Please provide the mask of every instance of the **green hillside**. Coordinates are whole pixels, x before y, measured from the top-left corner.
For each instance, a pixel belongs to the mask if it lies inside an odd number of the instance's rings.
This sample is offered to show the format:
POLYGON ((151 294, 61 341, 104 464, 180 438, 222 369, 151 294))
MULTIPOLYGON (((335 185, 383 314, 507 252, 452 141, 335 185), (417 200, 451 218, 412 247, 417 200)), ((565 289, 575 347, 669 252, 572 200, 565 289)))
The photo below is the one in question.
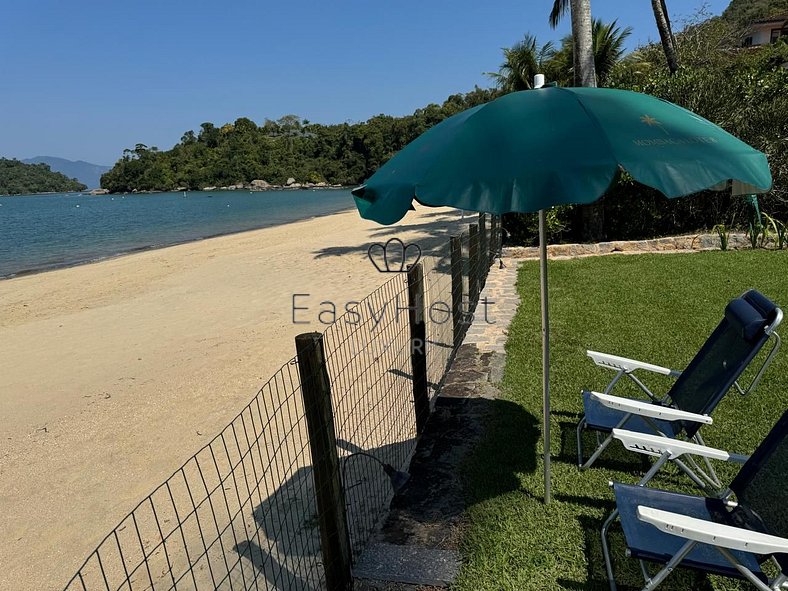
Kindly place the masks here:
POLYGON ((47 192, 85 191, 86 186, 75 179, 71 179, 60 173, 52 172, 49 166, 45 164, 26 164, 14 159, 0 158, 0 194, 4 195, 11 194, 27 194, 47 192))
POLYGON ((723 13, 723 18, 734 25, 744 27, 756 20, 772 16, 776 14, 788 13, 788 0, 732 0, 729 5, 723 13))

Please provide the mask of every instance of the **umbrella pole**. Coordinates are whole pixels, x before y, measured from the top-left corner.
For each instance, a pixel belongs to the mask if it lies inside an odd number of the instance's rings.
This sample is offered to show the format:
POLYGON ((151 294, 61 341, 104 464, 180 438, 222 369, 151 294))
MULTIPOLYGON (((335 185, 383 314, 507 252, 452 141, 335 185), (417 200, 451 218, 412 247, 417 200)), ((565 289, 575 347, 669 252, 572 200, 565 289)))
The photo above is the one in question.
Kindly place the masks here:
POLYGON ((543 363, 543 412, 544 484, 545 488, 544 499, 545 505, 551 501, 551 469, 550 446, 550 402, 549 379, 549 331, 547 265, 546 211, 542 208, 539 212, 540 273, 541 287, 542 335, 543 363))

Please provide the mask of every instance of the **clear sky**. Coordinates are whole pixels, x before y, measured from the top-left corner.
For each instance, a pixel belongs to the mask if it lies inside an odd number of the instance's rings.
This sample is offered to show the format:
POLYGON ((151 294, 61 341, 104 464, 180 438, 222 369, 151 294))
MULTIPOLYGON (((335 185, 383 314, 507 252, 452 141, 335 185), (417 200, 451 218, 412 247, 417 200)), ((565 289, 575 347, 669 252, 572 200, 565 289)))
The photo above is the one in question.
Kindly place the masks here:
MULTIPOLYGON (((528 31, 544 42, 569 32, 569 19, 555 32, 546 24, 552 0, 158 0, 0 0, 3 29, 3 56, 0 62, 0 156, 22 158, 44 155, 111 164, 137 142, 169 149, 187 129, 197 129, 204 120, 220 125, 245 115, 258 123, 292 113, 322 124, 364 120, 376 114, 404 115, 432 102, 439 103, 451 94, 491 85, 484 73, 496 70, 501 61, 501 48, 515 43, 528 31)), ((629 48, 658 38, 649 0, 591 0, 593 16, 634 28, 629 48)), ((675 28, 701 5, 703 0, 667 0, 675 28)), ((712 14, 720 14, 729 0, 710 0, 705 3, 712 14)))

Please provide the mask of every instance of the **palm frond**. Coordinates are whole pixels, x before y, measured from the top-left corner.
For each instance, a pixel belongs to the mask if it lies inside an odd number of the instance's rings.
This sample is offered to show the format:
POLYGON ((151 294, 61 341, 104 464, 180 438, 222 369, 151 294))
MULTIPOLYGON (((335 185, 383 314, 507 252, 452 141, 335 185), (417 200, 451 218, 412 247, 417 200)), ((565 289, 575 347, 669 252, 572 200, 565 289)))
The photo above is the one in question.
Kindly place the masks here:
POLYGON ((552 28, 556 28, 561 20, 570 10, 570 0, 554 0, 553 6, 549 18, 549 23, 552 28))

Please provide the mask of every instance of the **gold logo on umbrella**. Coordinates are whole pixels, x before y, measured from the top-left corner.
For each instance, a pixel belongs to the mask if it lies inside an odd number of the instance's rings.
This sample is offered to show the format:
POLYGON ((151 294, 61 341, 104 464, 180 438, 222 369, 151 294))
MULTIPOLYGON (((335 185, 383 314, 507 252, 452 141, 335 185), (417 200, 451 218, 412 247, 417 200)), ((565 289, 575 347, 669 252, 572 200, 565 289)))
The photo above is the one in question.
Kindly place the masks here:
POLYGON ((641 121, 650 127, 657 127, 661 129, 667 136, 669 133, 664 127, 661 122, 647 114, 645 114, 639 118, 641 121))

